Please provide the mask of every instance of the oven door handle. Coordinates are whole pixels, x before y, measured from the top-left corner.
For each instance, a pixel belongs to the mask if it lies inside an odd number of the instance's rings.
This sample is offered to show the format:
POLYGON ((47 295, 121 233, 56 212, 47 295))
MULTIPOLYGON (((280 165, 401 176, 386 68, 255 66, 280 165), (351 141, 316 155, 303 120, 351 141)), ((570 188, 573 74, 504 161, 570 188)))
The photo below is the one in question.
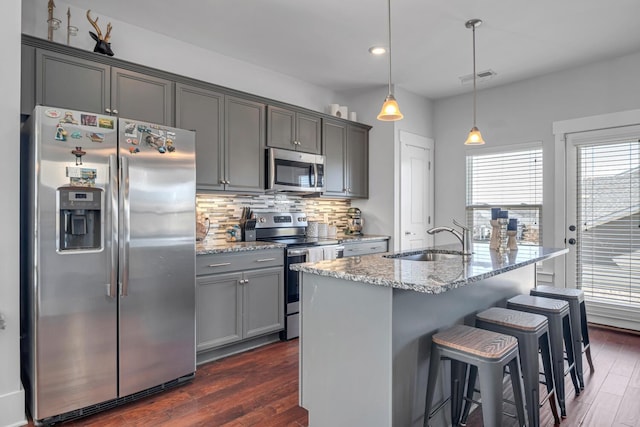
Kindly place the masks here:
POLYGON ((287 256, 297 256, 306 255, 308 254, 308 250, 306 249, 291 249, 287 251, 287 256))

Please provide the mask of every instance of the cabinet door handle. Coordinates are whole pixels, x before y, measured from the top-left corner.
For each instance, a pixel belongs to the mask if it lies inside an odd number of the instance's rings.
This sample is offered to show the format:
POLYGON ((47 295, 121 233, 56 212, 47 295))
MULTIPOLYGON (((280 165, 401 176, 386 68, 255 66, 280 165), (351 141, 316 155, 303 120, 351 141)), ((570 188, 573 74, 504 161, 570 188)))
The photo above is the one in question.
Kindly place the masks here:
POLYGON ((116 108, 115 110, 114 108, 113 113, 117 115, 118 114, 118 110, 116 108))
POLYGON ((105 112, 110 114, 111 113, 111 109, 109 108, 105 108, 105 112))
POLYGON ((213 264, 208 265, 208 267, 212 268, 226 266, 231 265, 230 261, 225 263, 221 263, 213 264))
POLYGON ((275 258, 267 258, 265 259, 259 259, 255 261, 257 262, 264 262, 275 261, 275 258))

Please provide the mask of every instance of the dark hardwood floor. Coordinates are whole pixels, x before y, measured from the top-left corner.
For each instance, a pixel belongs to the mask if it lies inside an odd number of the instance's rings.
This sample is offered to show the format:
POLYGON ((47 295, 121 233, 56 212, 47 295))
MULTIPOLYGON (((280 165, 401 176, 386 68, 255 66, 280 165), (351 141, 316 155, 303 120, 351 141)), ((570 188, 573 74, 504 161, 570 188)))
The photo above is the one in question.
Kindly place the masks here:
MULTIPOLYGON (((273 427, 286 426, 298 427, 308 425, 307 411, 298 406, 298 340, 274 344, 207 364, 199 367, 194 381, 184 386, 99 414, 72 422, 63 423, 63 427, 78 426, 181 426, 234 427, 257 426, 273 427)), ((561 427, 577 426, 598 427, 640 427, 640 336, 591 326, 590 333, 595 372, 585 371, 585 388, 579 396, 574 395, 573 387, 567 376, 567 418, 561 422, 561 427)), ((542 427, 554 426, 550 410, 546 406, 541 409, 542 427)), ((477 410, 471 416, 468 427, 482 426, 481 411, 477 410)), ((517 425, 513 420, 505 417, 505 426, 517 425)))

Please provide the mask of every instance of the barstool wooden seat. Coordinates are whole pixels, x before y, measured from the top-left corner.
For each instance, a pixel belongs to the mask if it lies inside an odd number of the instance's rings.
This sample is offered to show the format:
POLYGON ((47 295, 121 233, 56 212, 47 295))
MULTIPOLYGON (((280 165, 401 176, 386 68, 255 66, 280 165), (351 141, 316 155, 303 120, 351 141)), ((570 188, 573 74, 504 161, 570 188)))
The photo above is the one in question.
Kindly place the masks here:
POLYGON ((456 325, 433 336, 425 407, 424 426, 428 427, 431 414, 432 402, 439 373, 441 359, 451 360, 451 415, 453 425, 457 425, 461 415, 466 369, 468 365, 475 366, 480 377, 480 381, 483 412, 483 421, 485 426, 500 426, 502 419, 503 374, 505 366, 509 366, 519 425, 524 426, 526 421, 518 354, 518 343, 515 337, 463 325, 456 325))
MULTIPOLYGON (((542 357, 548 401, 556 424, 560 423, 553 371, 547 318, 542 315, 502 308, 493 307, 476 314, 476 327, 516 337, 518 341, 519 352, 524 388, 524 393, 528 418, 530 427, 538 427, 540 423, 540 415, 539 410, 541 406, 539 392, 539 350, 542 357)), ((472 368, 469 378, 468 390, 461 423, 465 424, 470 406, 470 401, 473 396, 476 375, 472 368)))
POLYGON ((538 286, 530 291, 530 295, 566 300, 569 304, 573 335, 574 349, 578 355, 576 358, 576 367, 578 379, 581 389, 584 389, 584 381, 582 357, 582 353, 585 353, 591 372, 593 372, 594 368, 591 355, 587 321, 586 310, 583 291, 579 289, 567 288, 558 288, 551 286, 538 286))
POLYGON ((507 308, 546 316, 549 323, 549 332, 555 384, 555 389, 560 407, 562 417, 566 417, 564 377, 569 372, 577 395, 581 394, 576 374, 572 335, 569 305, 566 301, 535 296, 525 295, 519 295, 507 300, 507 308), (569 365, 566 373, 564 369, 563 339, 569 365))

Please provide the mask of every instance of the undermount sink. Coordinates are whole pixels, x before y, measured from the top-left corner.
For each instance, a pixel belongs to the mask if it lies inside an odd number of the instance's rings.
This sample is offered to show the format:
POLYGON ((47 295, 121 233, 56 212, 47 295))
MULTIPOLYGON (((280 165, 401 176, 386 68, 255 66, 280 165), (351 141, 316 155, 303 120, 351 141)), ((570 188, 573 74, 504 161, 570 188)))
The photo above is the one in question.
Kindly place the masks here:
POLYGON ((423 252, 403 255, 404 254, 397 254, 386 256, 387 258, 391 258, 403 260, 418 261, 439 261, 449 259, 459 259, 462 257, 462 253, 454 253, 436 252, 427 250, 423 252))

